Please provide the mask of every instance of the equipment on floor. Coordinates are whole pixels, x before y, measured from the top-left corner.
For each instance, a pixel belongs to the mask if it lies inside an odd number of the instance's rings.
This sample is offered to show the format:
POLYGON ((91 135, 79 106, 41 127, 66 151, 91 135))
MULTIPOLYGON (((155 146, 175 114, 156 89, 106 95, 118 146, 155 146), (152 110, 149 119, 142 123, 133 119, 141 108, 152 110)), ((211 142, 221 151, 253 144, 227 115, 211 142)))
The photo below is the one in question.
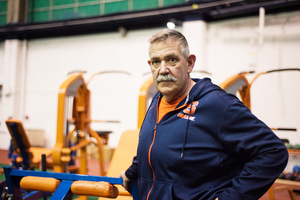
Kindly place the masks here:
MULTIPOLYGON (((6 182, 1 183, 1 200, 17 199, 22 200, 35 200, 44 197, 44 199, 52 193, 50 200, 65 200, 70 199, 70 194, 85 196, 94 196, 106 198, 129 199, 138 200, 138 195, 137 182, 132 182, 128 193, 121 185, 123 184, 123 180, 117 177, 121 171, 125 170, 130 166, 132 157, 135 155, 137 149, 139 133, 139 129, 136 130, 129 130, 124 132, 121 137, 118 145, 114 153, 111 164, 108 171, 107 176, 93 176, 87 175, 38 171, 14 169, 10 167, 4 167, 6 182)), ((45 162, 42 162, 42 168, 44 168, 45 162)))
MULTIPOLYGON (((6 179, 7 187, 4 187, 4 190, 1 195, 1 200, 11 200, 16 199, 21 200, 38 199, 43 196, 45 200, 48 194, 49 193, 53 193, 50 200, 65 200, 69 199, 71 194, 77 195, 92 196, 114 198, 118 197, 119 191, 115 185, 123 185, 123 179, 110 177, 96 176, 61 173, 37 171, 23 170, 13 169, 8 167, 4 167, 4 171, 6 179), (24 196, 24 190, 31 191, 24 196)), ((131 193, 134 200, 138 200, 137 187, 136 182, 132 188, 131 193)))
MULTIPOLYGON (((109 168, 107 172, 107 176, 112 177, 118 177, 120 173, 120 172, 125 171, 132 164, 132 160, 135 155, 136 155, 138 143, 139 135, 139 129, 135 129, 137 130, 128 130, 122 133, 118 144, 114 152, 109 168)), ((119 191, 119 195, 116 200, 132 200, 132 198, 130 194, 122 186, 118 185, 115 187, 117 187, 119 191)), ((103 200, 107 198, 101 198, 98 200, 103 200)), ((133 187, 133 189, 137 189, 137 187, 133 187)))
POLYGON ((47 157, 51 156, 52 152, 52 149, 37 147, 32 147, 29 141, 22 123, 18 120, 16 119, 10 118, 6 120, 6 124, 12 139, 12 143, 13 149, 11 146, 10 154, 12 154, 16 151, 17 156, 10 156, 14 158, 13 159, 11 163, 11 167, 14 168, 25 170, 32 170, 35 168, 39 168, 41 163, 42 155, 43 154, 47 157))
MULTIPOLYGON (((103 160, 102 146, 107 139, 107 135, 102 136, 92 129, 90 125, 94 120, 90 119, 91 114, 90 103, 90 92, 87 86, 91 79, 87 82, 84 81, 83 72, 71 72, 66 79, 60 86, 58 98, 56 143, 53 149, 48 149, 31 147, 30 143, 27 137, 21 121, 12 118, 7 120, 7 126, 12 137, 13 144, 17 153, 17 155, 10 169, 13 174, 20 173, 13 168, 21 169, 23 171, 28 170, 33 170, 40 165, 42 154, 46 157, 52 155, 52 160, 53 172, 58 173, 66 174, 66 172, 78 173, 82 175, 87 173, 87 157, 86 146, 96 141, 91 138, 95 138, 97 142, 100 166, 100 175, 105 176, 103 160), (75 152, 80 155, 76 158, 79 162, 79 166, 76 166, 74 160, 75 152), (76 142, 71 142, 71 138, 76 135, 76 142)), ((44 183, 48 183, 52 186, 46 187, 48 189, 52 188, 51 193, 61 188, 55 188, 58 184, 56 180, 44 179, 39 179, 25 178, 20 186, 25 189, 42 190, 44 183), (30 188, 27 187, 31 181, 36 182, 41 181, 40 184, 32 184, 36 187, 30 188)), ((79 196, 81 200, 87 199, 87 195, 93 195, 93 193, 86 193, 88 187, 102 188, 102 184, 94 183, 78 182, 72 185, 73 188, 78 188, 85 192, 71 191, 79 196)), ((1 183, 1 195, 14 195, 16 189, 11 189, 13 185, 9 182, 16 179, 20 182, 19 178, 13 177, 11 181, 9 177, 10 173, 5 172, 6 182, 1 183), (2 191, 6 184, 9 191, 2 191)), ((98 122, 106 122, 119 123, 118 121, 100 120, 95 120, 98 122)), ((123 73, 118 71, 117 72, 109 71, 96 74, 107 73, 123 73)), ((43 172, 41 177, 48 176, 47 172, 43 172)), ((115 186, 111 187, 109 186, 111 191, 115 191, 115 186)), ((17 196, 20 200, 22 195, 18 192, 17 196)), ((66 182, 64 181, 58 185, 64 184, 67 188, 66 182)), ((104 196, 97 193, 94 196, 104 196)), ((36 171, 32 171, 28 174, 36 173, 36 171)), ((73 178, 73 173, 68 175, 73 178)), ((41 168, 45 168, 45 163, 41 168)), ((26 194, 23 198, 27 198, 26 194)), ((57 199, 55 196, 51 198, 57 199)))

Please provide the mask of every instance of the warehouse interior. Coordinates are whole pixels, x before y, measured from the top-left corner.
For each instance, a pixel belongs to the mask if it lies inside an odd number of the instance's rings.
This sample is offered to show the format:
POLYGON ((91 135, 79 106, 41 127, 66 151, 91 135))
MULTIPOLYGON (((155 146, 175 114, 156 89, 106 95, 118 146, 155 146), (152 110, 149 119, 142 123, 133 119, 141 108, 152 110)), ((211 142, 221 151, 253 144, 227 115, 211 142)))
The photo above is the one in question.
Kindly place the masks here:
MULTIPOLYGON (((288 140, 289 145, 295 146, 300 145, 300 113, 300 90, 296 88, 300 83, 300 0, 128 0, 0 0, 0 150, 9 150, 11 143, 11 136, 6 124, 7 118, 14 118, 21 121, 32 145, 45 148, 53 148, 57 140, 58 115, 59 111, 59 96, 62 85, 73 72, 81 74, 90 92, 90 127, 97 132, 109 133, 105 147, 105 160, 110 160, 123 132, 139 128, 139 98, 143 84, 152 76, 148 63, 148 39, 154 34, 172 24, 173 28, 183 33, 189 42, 190 51, 198 57, 191 76, 197 78, 209 77, 216 84, 220 84, 230 77, 242 72, 247 72, 246 77, 250 83, 258 73, 266 72, 253 81, 251 88, 251 111, 268 126, 274 128, 274 132, 279 138, 288 140)), ((290 156, 286 171, 292 171, 294 166, 300 163, 300 155, 293 151, 290 156)), ((72 107, 65 106, 64 112, 71 113, 72 107)), ((300 184, 293 180, 292 187, 300 188, 300 184)), ((95 145, 88 150, 95 151, 95 145)))

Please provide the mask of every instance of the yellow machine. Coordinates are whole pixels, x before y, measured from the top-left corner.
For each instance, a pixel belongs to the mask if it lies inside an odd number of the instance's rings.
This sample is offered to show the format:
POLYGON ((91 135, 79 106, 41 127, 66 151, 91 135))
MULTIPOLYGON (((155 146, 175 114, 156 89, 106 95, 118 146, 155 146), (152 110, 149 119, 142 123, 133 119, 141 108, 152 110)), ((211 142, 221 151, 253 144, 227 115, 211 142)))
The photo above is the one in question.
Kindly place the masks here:
POLYGON ((53 158, 53 171, 58 172, 66 172, 67 165, 71 160, 71 152, 76 150, 79 155, 79 161, 78 174, 87 174, 87 165, 86 146, 92 142, 89 137, 95 138, 99 147, 99 152, 100 175, 104 176, 103 158, 103 154, 102 150, 103 140, 90 126, 91 121, 90 116, 90 90, 88 89, 83 77, 83 73, 72 73, 63 83, 60 87, 59 91, 58 100, 57 123, 56 143, 54 147, 52 156, 53 158), (70 144, 70 139, 76 131, 78 140, 75 146, 70 144), (72 104, 72 114, 68 113, 69 104, 72 104), (70 125, 75 127, 70 131, 70 125))
MULTIPOLYGON (((24 166, 23 169, 32 169, 35 167, 39 167, 41 160, 41 155, 50 156, 52 155, 52 161, 53 171, 61 173, 74 172, 81 174, 87 174, 87 158, 86 147, 93 142, 91 136, 97 140, 100 169, 100 176, 105 176, 103 161, 103 150, 102 152, 103 139, 95 131, 91 129, 90 125, 92 121, 90 118, 90 92, 83 77, 83 73, 71 73, 68 77, 60 86, 58 98, 57 123, 56 143, 53 149, 36 148, 31 146, 21 122, 15 119, 10 119, 6 120, 6 123, 12 138, 18 156, 15 161, 17 163, 21 163, 20 166, 24 166), (71 162, 73 157, 72 152, 76 152, 79 161, 78 166, 71 162), (77 140, 75 144, 70 142, 70 140, 73 136, 75 132, 77 135, 77 140), (69 129, 73 126, 72 130, 69 129)), ((42 187, 42 185, 37 181, 33 181, 36 188, 42 187)), ((80 196, 79 199, 86 200, 88 196, 80 196)))
POLYGON ((61 85, 59 91, 58 98, 57 121, 56 143, 53 149, 31 147, 24 128, 21 121, 11 118, 5 121, 12 138, 14 146, 16 149, 18 157, 17 157, 15 162, 24 164, 33 167, 39 167, 41 160, 41 154, 46 154, 47 157, 52 156, 52 161, 47 165, 53 167, 53 172, 76 172, 80 174, 87 174, 87 161, 86 146, 93 142, 90 138, 92 137, 96 139, 99 150, 98 155, 99 153, 100 174, 101 176, 105 175, 103 164, 103 158, 102 145, 107 140, 106 136, 99 136, 98 133, 91 129, 90 125, 92 121, 105 122, 115 122, 117 121, 99 120, 90 120, 91 113, 90 110, 90 90, 86 87, 90 81, 96 74, 93 75, 88 82, 84 82, 83 73, 79 72, 80 73, 71 73, 61 85), (71 154, 76 151, 79 156, 79 166, 75 168, 75 165, 69 165, 72 158, 71 154), (70 142, 74 135, 76 134, 77 141, 73 144, 70 142), (23 151, 25 155, 21 155, 23 151))
MULTIPOLYGON (((96 73, 86 82, 84 81, 83 72, 75 72, 70 74, 60 87, 59 91, 58 100, 57 123, 56 143, 54 147, 52 156, 53 158, 53 170, 56 172, 66 172, 67 165, 71 160, 71 152, 77 151, 79 158, 79 166, 75 170, 80 174, 87 174, 87 157, 86 146, 92 142, 91 137, 95 138, 97 142, 98 148, 100 171, 100 176, 105 176, 103 158, 103 145, 107 140, 107 136, 103 135, 100 137, 98 133, 91 128, 91 122, 95 121, 98 122, 111 122, 116 123, 119 121, 99 120, 91 120, 90 95, 90 91, 87 86, 95 75, 107 73, 122 73, 127 75, 131 75, 129 73, 121 71, 105 71, 103 72, 96 73), (77 133, 77 140, 76 145, 72 145, 69 140, 77 133)), ((73 168, 69 166, 68 168, 73 168)))

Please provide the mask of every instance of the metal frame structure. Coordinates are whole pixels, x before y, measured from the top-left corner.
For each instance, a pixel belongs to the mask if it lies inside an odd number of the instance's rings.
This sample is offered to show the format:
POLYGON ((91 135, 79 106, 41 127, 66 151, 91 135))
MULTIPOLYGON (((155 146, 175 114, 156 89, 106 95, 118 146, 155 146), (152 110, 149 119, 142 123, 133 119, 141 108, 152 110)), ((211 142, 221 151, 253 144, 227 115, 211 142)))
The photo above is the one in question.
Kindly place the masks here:
MULTIPOLYGON (((50 200, 67 200, 71 194, 71 187, 74 181, 79 181, 102 182, 107 182, 111 184, 116 184, 123 185, 123 179, 119 178, 99 176, 95 176, 74 174, 65 173, 45 172, 40 171, 20 170, 14 169, 7 167, 3 167, 4 171, 8 190, 6 195, 2 195, 3 197, 7 196, 7 199, 16 200, 29 200, 36 199, 47 196, 47 193, 38 191, 34 191, 29 193, 24 196, 22 195, 22 191, 20 186, 20 182, 23 177, 29 177, 27 176, 35 177, 54 178, 61 181, 59 185, 53 194, 50 200)), ((137 184, 134 182, 131 188, 131 193, 134 200, 138 200, 137 188, 137 184)), ((90 188, 94 190, 96 188, 90 188)))

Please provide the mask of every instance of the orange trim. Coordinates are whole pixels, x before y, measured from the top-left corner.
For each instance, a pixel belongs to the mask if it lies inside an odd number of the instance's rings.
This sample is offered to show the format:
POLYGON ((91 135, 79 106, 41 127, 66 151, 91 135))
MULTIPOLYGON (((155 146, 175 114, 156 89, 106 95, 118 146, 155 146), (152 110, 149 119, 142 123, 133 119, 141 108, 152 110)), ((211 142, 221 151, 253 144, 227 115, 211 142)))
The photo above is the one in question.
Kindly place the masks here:
POLYGON ((153 140, 150 146, 148 153, 148 161, 151 169, 153 173, 153 181, 152 186, 149 192, 148 191, 147 200, 149 199, 149 196, 153 188, 155 179, 155 174, 152 166, 151 163, 150 157, 153 144, 154 144, 156 133, 156 127, 155 129, 153 139, 153 140))
MULTIPOLYGON (((151 192, 154 186, 155 176, 155 174, 153 168, 151 164, 150 155, 151 157, 151 152, 155 139, 156 135, 156 131, 158 122, 158 120, 155 125, 154 133, 152 142, 149 148, 148 155, 148 159, 149 165, 152 171, 153 175, 153 181, 151 189, 149 191, 147 196, 147 200, 148 200, 151 192)), ((158 117, 159 106, 158 102, 156 107, 157 111, 157 119, 158 117)))
MULTIPOLYGON (((149 148, 148 155, 148 159, 149 165, 152 171, 153 175, 153 181, 152 186, 148 193, 147 198, 147 200, 148 200, 151 192, 154 186, 155 176, 155 174, 153 168, 151 164, 150 155, 151 157, 151 151, 155 140, 156 134, 156 127, 155 128, 154 133, 153 140, 149 148)), ((157 104, 157 117, 159 117, 159 107, 158 105, 160 104, 157 104)), ((176 109, 175 110, 179 109, 187 105, 185 104, 183 104, 183 105, 176 109)), ((160 118, 155 125, 155 126, 157 126, 158 122, 159 124, 160 118)), ((162 119, 168 112, 164 114, 161 118, 162 119)), ((185 95, 184 99, 186 97, 185 95)))

